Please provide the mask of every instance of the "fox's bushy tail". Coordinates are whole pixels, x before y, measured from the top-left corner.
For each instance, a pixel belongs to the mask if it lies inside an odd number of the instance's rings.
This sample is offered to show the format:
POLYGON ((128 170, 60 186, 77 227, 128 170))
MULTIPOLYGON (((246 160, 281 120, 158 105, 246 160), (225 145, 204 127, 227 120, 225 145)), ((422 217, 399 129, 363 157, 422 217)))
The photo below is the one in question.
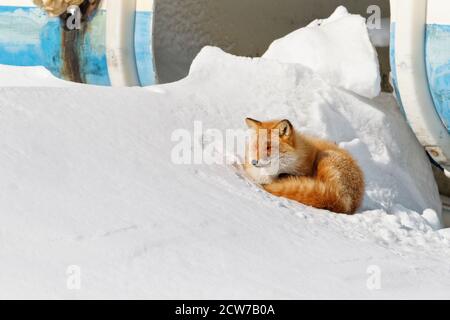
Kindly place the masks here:
POLYGON ((355 210, 352 199, 349 195, 342 195, 337 188, 330 184, 311 177, 296 176, 284 178, 270 184, 264 185, 265 190, 277 196, 283 197, 300 202, 306 205, 339 213, 352 214, 355 210))

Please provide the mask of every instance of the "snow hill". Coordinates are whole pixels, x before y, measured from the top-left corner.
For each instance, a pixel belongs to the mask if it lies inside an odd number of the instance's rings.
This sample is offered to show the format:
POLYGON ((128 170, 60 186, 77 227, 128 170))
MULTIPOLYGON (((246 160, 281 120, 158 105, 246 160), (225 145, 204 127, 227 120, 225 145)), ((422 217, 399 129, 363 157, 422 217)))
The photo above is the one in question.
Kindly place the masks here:
POLYGON ((0 84, 5 87, 0 89, 0 298, 201 298, 216 299, 273 298, 277 299, 350 298, 448 298, 450 291, 450 232, 440 225, 440 202, 427 157, 402 117, 392 97, 384 94, 372 100, 335 86, 323 75, 300 64, 231 56, 216 48, 207 47, 198 55, 187 78, 172 84, 143 88, 103 88, 69 84, 50 78, 50 84, 42 80, 47 74, 40 68, 23 69, 0 66, 0 84), (269 195, 246 179, 236 165, 176 164, 172 161, 173 133, 181 128, 192 132, 195 121, 201 121, 205 132, 200 141, 209 141, 207 129, 244 129, 244 119, 247 115, 258 119, 289 118, 301 131, 335 141, 348 150, 358 159, 365 173, 367 186, 363 207, 355 216, 337 215, 269 195), (79 291, 67 288, 70 266, 77 266, 81 272, 79 291), (17 87, 21 79, 27 79, 26 87, 17 87))

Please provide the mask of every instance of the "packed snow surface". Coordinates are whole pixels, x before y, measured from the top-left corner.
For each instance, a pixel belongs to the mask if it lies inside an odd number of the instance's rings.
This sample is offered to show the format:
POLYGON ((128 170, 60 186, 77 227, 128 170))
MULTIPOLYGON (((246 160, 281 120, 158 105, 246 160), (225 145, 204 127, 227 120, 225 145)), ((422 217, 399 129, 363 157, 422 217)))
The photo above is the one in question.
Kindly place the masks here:
MULTIPOLYGON (((0 88, 0 261, 0 298, 274 298, 278 299, 323 298, 448 298, 450 293, 450 232, 440 226, 440 202, 427 157, 403 119, 392 97, 386 94, 371 100, 332 85, 316 72, 300 64, 231 56, 216 48, 205 48, 196 59, 187 78, 176 83, 146 88, 105 88, 85 86, 65 87, 66 82, 51 83, 60 88, 0 88), (177 164, 173 162, 174 132, 184 129, 192 133, 195 123, 202 123, 203 135, 192 137, 193 143, 209 143, 211 130, 244 129, 244 119, 247 115, 258 119, 289 118, 300 131, 332 140, 349 150, 358 160, 365 173, 367 187, 362 208, 353 216, 338 215, 269 195, 244 177, 237 164, 177 164), (73 276, 79 276, 81 287, 74 291, 73 276)), ((42 69, 27 70, 27 82, 44 86, 42 69)), ((11 75, 11 68, 0 66, 0 80, 11 75)), ((17 78, 25 69, 14 69, 17 78)))

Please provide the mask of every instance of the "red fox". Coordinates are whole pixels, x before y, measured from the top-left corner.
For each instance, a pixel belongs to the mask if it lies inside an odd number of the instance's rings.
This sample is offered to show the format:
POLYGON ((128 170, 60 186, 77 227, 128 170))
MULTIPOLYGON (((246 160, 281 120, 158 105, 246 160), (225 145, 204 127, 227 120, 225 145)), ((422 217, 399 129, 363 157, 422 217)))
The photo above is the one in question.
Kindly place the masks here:
POLYGON ((295 131, 289 120, 261 122, 247 117, 246 122, 250 129, 255 130, 256 134, 247 142, 246 158, 244 166, 245 170, 254 181, 262 185, 265 190, 274 195, 287 198, 311 206, 332 211, 336 213, 353 214, 360 206, 363 198, 365 186, 363 173, 357 163, 347 151, 330 142, 301 134, 295 131), (276 162, 276 166, 272 165, 276 162))

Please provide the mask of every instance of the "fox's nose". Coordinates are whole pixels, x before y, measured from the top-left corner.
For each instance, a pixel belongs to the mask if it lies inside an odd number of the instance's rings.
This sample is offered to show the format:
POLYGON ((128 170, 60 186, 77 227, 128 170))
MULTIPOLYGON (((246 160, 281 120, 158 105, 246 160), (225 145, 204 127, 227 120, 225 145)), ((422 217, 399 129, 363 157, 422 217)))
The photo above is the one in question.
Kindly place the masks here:
POLYGON ((252 160, 251 162, 253 166, 257 166, 258 164, 258 160, 252 160))

